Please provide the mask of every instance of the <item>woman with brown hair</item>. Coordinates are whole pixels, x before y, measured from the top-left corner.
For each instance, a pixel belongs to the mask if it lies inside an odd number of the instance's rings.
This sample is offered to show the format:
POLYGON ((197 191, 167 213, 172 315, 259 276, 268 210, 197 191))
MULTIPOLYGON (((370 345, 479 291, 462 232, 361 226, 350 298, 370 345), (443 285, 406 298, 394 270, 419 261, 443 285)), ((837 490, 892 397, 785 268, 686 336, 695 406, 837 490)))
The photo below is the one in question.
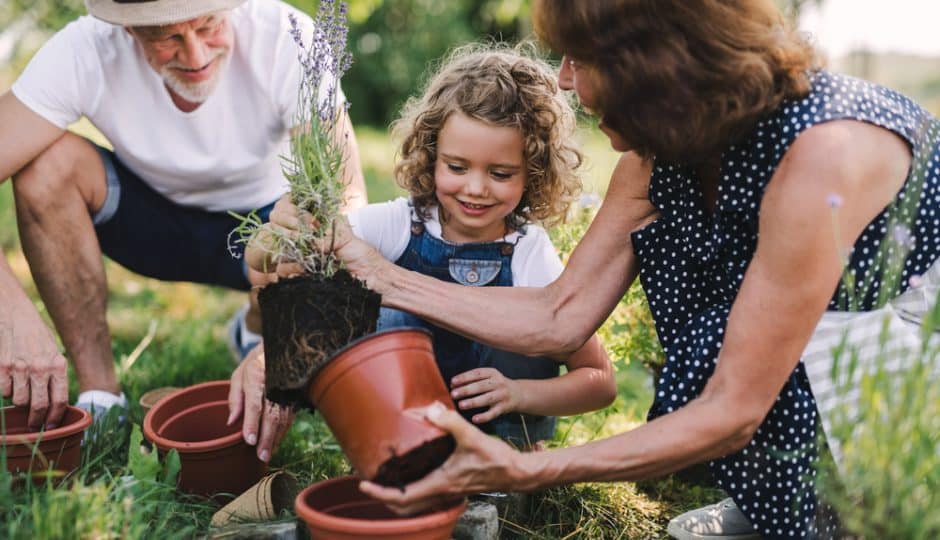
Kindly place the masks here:
MULTIPOLYGON (((587 2, 537 0, 533 8, 537 32, 553 49, 564 54, 558 81, 594 113, 614 148, 623 152, 596 218, 557 280, 545 288, 471 288, 443 284, 391 265, 351 235, 339 240, 337 251, 352 271, 383 296, 384 305, 406 310, 485 343, 530 355, 563 355, 578 348, 604 320, 637 275, 644 286, 667 359, 647 425, 581 446, 518 454, 441 407, 430 407, 427 418, 455 434, 458 450, 441 468, 403 490, 364 483, 362 489, 405 512, 422 508, 444 496, 495 490, 526 490, 579 481, 630 481, 669 473, 699 462, 708 462, 717 482, 734 500, 672 521, 669 532, 678 538, 827 537, 834 531, 818 525, 813 478, 819 454, 817 405, 801 355, 825 310, 845 310, 852 292, 840 284, 844 258, 855 282, 873 285, 853 295, 858 309, 873 309, 879 302, 885 250, 894 250, 889 229, 906 225, 912 243, 899 280, 885 284, 891 296, 902 292, 937 260, 940 249, 938 121, 910 100, 888 89, 816 68, 811 47, 787 27, 771 0, 614 0, 587 2)), ((271 220, 289 225, 291 217, 274 212, 271 220)))

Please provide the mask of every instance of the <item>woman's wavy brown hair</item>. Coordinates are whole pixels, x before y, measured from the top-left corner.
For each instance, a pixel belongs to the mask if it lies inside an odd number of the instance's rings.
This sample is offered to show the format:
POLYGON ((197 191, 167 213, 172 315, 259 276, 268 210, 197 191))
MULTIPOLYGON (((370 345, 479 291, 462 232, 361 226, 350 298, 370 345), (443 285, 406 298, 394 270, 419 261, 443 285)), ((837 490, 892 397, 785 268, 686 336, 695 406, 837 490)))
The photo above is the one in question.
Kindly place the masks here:
POLYGON ((759 119, 787 99, 802 97, 809 91, 811 71, 818 66, 812 46, 788 26, 772 0, 537 0, 532 12, 536 34, 552 48, 584 64, 597 92, 596 112, 644 158, 656 156, 668 161, 697 164, 717 157, 724 148, 739 141, 759 119))
POLYGON ((449 116, 456 111, 495 126, 518 128, 522 134, 527 177, 524 194, 518 206, 507 218, 507 225, 515 229, 530 221, 550 226, 563 221, 571 203, 580 192, 581 182, 576 172, 583 159, 573 142, 576 124, 574 112, 558 86, 556 74, 550 65, 538 58, 531 43, 512 48, 497 44, 473 44, 455 49, 446 57, 437 73, 430 78, 421 97, 412 98, 404 105, 400 118, 392 124, 392 133, 401 143, 399 160, 395 168, 396 181, 411 194, 417 213, 426 220, 429 216, 429 208, 436 203, 434 174, 438 135, 449 116))

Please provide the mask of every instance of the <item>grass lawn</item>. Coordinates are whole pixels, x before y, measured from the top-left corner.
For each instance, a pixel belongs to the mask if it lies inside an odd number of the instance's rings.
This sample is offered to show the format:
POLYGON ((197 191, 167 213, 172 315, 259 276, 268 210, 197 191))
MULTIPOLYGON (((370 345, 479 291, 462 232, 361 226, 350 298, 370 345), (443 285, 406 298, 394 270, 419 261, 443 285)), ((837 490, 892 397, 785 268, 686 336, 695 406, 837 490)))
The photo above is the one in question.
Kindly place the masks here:
MULTIPOLYGON (((223 342, 224 323, 244 301, 244 295, 225 290, 182 283, 166 283, 139 277, 108 261, 109 295, 109 319, 119 380, 131 403, 127 425, 112 434, 99 436, 84 446, 83 466, 76 479, 57 488, 14 488, 8 475, 0 472, 0 537, 40 539, 53 538, 184 538, 205 533, 213 507, 204 501, 180 495, 168 484, 140 477, 139 471, 127 466, 131 426, 142 424, 142 415, 136 399, 147 390, 162 386, 183 386, 202 381, 227 378, 234 366, 223 342)), ((686 509, 717 500, 722 494, 699 483, 670 478, 642 483, 588 484, 552 489, 532 497, 529 516, 503 522, 504 537, 545 538, 664 538, 667 519, 686 509)), ((600 332, 616 365, 619 395, 615 403, 602 411, 560 420, 555 446, 577 444, 618 433, 642 423, 653 393, 646 363, 655 362, 660 354, 641 292, 632 289, 600 332)), ((348 472, 348 466, 322 420, 315 414, 301 413, 273 460, 273 466, 294 472, 304 484, 348 472)), ((401 193, 390 179, 395 151, 382 130, 359 129, 358 133, 371 201, 386 200, 401 193)), ((17 243, 10 182, 0 185, 0 244, 18 277, 43 311, 17 243)), ((588 159, 587 190, 601 192, 616 158, 601 137, 585 135, 584 145, 588 159)), ((585 211, 553 235, 562 253, 568 252, 591 216, 585 211)), ((70 395, 74 401, 76 389, 73 381, 70 395)), ((88 134, 86 125, 77 129, 88 134)))

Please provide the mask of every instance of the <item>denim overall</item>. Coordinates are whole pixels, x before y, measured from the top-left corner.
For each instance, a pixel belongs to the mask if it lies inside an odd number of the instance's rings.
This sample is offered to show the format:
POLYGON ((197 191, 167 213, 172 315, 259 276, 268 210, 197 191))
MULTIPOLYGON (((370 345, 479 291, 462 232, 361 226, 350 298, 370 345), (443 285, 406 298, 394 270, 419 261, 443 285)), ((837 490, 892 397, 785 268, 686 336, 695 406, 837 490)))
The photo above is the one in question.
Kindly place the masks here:
MULTIPOLYGON (((397 265, 447 282, 458 283, 468 286, 512 286, 511 261, 515 246, 511 243, 502 241, 479 243, 455 244, 434 237, 427 232, 423 223, 416 221, 411 225, 411 235, 407 248, 397 261, 397 265)), ((549 358, 531 357, 492 348, 431 324, 413 315, 399 310, 382 307, 378 323, 378 330, 403 326, 427 328, 432 332, 435 356, 445 384, 450 388, 452 378, 457 374, 480 367, 493 367, 509 379, 544 379, 559 376, 559 365, 549 358)), ((523 448, 540 440, 550 440, 554 435, 555 417, 538 416, 512 412, 501 416, 479 426, 485 432, 496 435, 519 448, 523 448)), ((460 411, 468 420, 485 408, 460 411)))

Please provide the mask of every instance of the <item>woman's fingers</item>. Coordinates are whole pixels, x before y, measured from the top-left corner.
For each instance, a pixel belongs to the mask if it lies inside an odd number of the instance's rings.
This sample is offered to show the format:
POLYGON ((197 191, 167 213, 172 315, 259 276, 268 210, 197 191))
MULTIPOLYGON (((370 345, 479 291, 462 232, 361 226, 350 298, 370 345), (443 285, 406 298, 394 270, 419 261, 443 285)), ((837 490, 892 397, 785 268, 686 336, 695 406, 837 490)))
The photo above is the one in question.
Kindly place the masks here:
MULTIPOLYGON (((417 482, 408 485, 403 488, 382 486, 371 482, 365 481, 359 484, 360 491, 384 503, 399 515, 410 515, 439 506, 444 502, 463 496, 465 494, 454 492, 454 477, 448 473, 447 462, 443 466, 433 471, 417 482)), ((448 461, 454 460, 454 455, 448 461)))
POLYGON ((455 451, 443 465, 420 480, 406 486, 403 490, 380 486, 370 482, 360 483, 361 491, 385 503, 398 513, 407 514, 433 507, 460 495, 506 488, 505 484, 512 475, 506 473, 513 468, 513 451, 504 443, 488 436, 462 418, 460 414, 443 406, 438 402, 425 409, 425 416, 432 423, 453 435, 456 441, 455 451))

